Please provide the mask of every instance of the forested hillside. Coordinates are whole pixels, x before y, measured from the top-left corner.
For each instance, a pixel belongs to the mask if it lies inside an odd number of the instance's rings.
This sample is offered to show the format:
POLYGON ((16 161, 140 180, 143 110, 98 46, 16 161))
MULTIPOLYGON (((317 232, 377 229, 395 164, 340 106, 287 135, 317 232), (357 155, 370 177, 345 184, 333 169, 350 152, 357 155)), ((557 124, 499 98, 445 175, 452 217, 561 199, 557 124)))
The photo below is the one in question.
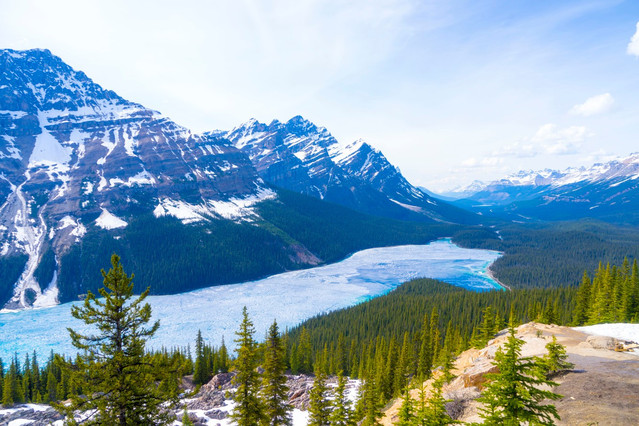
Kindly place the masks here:
MULTIPOLYGON (((339 260, 356 251, 373 247, 407 244, 425 244, 437 238, 448 236, 461 228, 457 225, 404 222, 370 216, 339 206, 287 191, 280 191, 278 199, 263 202, 258 208, 261 218, 252 223, 217 220, 184 226, 177 218, 140 215, 132 220, 127 227, 115 232, 92 227, 81 242, 73 246, 67 254, 60 259, 61 265, 58 281, 61 302, 73 300, 90 290, 95 291, 101 282, 99 268, 107 266, 112 253, 121 254, 125 267, 138 272, 136 276, 137 293, 150 285, 154 294, 178 293, 203 287, 251 280, 281 272, 339 260)), ((47 251, 36 273, 41 282, 51 282, 55 269, 55 259, 52 251, 47 251)), ((1 277, 9 283, 16 278, 8 267, 1 277)))
POLYGON ((585 270, 593 272, 600 262, 615 264, 621 264, 625 258, 639 258, 639 229, 628 227, 620 227, 593 220, 577 221, 529 225, 517 224, 504 224, 489 228, 468 228, 454 235, 453 242, 464 247, 492 249, 504 252, 504 256, 498 259, 491 267, 496 277, 505 284, 514 288, 549 287, 578 285, 585 270))

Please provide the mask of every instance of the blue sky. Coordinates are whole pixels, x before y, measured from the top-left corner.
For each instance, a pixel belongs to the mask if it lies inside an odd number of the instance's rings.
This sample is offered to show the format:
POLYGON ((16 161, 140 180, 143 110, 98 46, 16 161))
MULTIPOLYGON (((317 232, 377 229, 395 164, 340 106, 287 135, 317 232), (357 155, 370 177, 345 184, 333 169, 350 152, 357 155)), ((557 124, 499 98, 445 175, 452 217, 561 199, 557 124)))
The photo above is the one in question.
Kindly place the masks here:
POLYGON ((639 1, 495 0, 351 0, 298 1, 269 0, 203 1, 0 1, 0 46, 21 49, 36 47, 47 48, 106 87, 128 98, 160 111, 192 130, 229 129, 253 117, 261 121, 286 120, 298 113, 327 128, 344 144, 361 137, 382 150, 412 182, 438 191, 479 180, 490 180, 521 169, 559 168, 589 164, 639 150, 639 35, 632 44, 639 20, 639 1))

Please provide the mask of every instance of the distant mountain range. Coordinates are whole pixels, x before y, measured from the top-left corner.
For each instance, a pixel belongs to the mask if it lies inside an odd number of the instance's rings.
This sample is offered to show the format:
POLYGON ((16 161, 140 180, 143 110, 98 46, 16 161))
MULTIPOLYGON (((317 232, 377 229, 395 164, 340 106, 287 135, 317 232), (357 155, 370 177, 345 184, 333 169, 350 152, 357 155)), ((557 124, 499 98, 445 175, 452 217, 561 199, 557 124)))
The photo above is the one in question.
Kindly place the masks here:
POLYGON ((566 220, 589 217, 624 224, 639 224, 639 152, 634 154, 604 163, 597 163, 590 167, 570 168, 563 170, 522 171, 499 180, 488 183, 477 182, 444 195, 457 198, 454 204, 481 212, 489 212, 516 220, 540 219, 545 220, 566 220))
MULTIPOLYGON (((230 131, 195 134, 156 111, 124 99, 112 91, 104 89, 81 72, 75 70, 45 49, 22 51, 0 49, 0 307, 15 308, 50 305, 86 292, 89 278, 78 265, 96 261, 90 250, 130 250, 144 257, 143 240, 149 248, 171 240, 170 235, 183 235, 172 246, 175 250, 188 237, 177 227, 167 234, 174 221, 187 228, 197 247, 215 244, 226 234, 229 244, 243 244, 243 258, 236 261, 238 272, 219 281, 252 278, 250 271, 260 274, 316 264, 332 257, 311 252, 299 239, 264 219, 265 206, 279 205, 277 215, 293 214, 277 192, 280 187, 377 216, 432 224, 477 223, 477 215, 430 197, 410 184, 382 154, 363 141, 341 146, 328 131, 298 116, 285 123, 274 121, 268 125, 252 120, 230 131), (257 254, 257 244, 271 244, 272 265, 260 269, 254 262, 268 263, 257 254), (218 231, 218 240, 207 236, 218 231), (242 231, 243 239, 231 236, 242 231)), ((197 274, 189 278, 191 287, 211 284, 203 281, 197 274)), ((305 201, 287 196, 288 203, 311 205, 305 201)), ((370 219, 341 212, 350 221, 370 219)), ((171 263, 171 252, 165 258, 157 258, 156 263, 171 263)), ((220 276, 200 271, 207 280, 220 276)), ((162 292, 179 291, 168 284, 162 292)), ((167 272, 179 274, 175 267, 166 267, 167 272)), ((203 257, 220 255, 204 250, 203 257)), ((348 254, 346 244, 336 252, 348 254)))

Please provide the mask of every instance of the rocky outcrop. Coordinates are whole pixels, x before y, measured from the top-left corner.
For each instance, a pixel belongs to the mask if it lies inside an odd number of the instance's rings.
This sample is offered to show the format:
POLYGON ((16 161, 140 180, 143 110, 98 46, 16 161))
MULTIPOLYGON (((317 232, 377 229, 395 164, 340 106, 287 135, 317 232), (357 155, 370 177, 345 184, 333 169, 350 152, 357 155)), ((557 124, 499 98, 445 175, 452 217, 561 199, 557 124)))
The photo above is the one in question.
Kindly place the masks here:
MULTIPOLYGON (((554 403, 562 419, 556 424, 596 424, 621 425, 634 424, 639 407, 639 401, 635 396, 639 390, 639 357, 618 351, 617 340, 609 337, 591 336, 571 328, 534 323, 528 323, 517 328, 516 336, 525 341, 521 356, 540 356, 546 353, 545 346, 554 335, 559 343, 565 346, 571 362, 575 364, 574 370, 553 378, 559 385, 554 391, 562 395, 562 399, 554 403)), ((447 411, 453 418, 468 423, 481 421, 478 412, 480 405, 476 400, 481 394, 482 385, 486 380, 486 375, 498 371, 493 364, 495 354, 508 338, 505 329, 484 348, 466 350, 455 359, 453 372, 457 377, 443 388, 445 398, 451 400, 447 405, 447 411)), ((395 401, 386 412, 382 424, 391 426, 396 421, 401 401, 395 401)), ((433 379, 425 383, 426 393, 428 397, 433 379)), ((417 400, 419 392, 415 388, 410 395, 417 400)), ((434 379, 440 374, 435 372, 434 379)))
POLYGON ((11 410, 6 414, 0 414, 0 426, 7 426, 11 424, 28 424, 36 426, 45 426, 50 425, 57 421, 63 420, 64 416, 52 408, 48 408, 41 410, 37 410, 25 406, 24 408, 20 407, 11 410))

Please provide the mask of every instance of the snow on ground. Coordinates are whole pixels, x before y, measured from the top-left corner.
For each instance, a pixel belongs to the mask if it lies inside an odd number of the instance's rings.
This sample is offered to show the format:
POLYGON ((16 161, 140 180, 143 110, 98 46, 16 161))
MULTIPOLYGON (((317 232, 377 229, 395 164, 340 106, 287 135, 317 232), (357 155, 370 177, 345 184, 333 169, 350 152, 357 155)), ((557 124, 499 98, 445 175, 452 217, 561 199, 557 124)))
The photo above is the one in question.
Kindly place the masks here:
POLYGON ((104 229, 108 229, 108 230, 127 227, 128 223, 109 212, 107 209, 102 208, 102 212, 95 222, 96 225, 104 229))
MULTIPOLYGON (((439 240, 427 245, 420 245, 377 248, 361 251, 340 262, 319 267, 279 274, 257 281, 206 288, 182 294, 148 297, 155 319, 162 321, 159 330, 149 344, 154 348, 192 345, 198 329, 210 344, 219 345, 223 335, 229 345, 241 319, 242 307, 246 305, 256 329, 256 336, 261 339, 272 322, 276 318, 281 328, 291 327, 317 314, 346 307, 386 293, 405 281, 419 277, 435 278, 476 291, 482 291, 498 287, 497 283, 486 274, 487 267, 501 255, 497 251, 466 249, 454 245, 448 240, 439 240)), ((45 359, 51 350, 68 354, 74 353, 66 327, 87 330, 70 315, 70 303, 50 308, 0 313, 0 328, 2 335, 0 342, 0 358, 10 359, 16 351, 21 357, 35 349, 45 359)))
MULTIPOLYGON (((612 323, 610 324, 601 324, 579 327, 575 327, 575 329, 592 335, 612 337, 621 340, 639 343, 639 324, 619 323, 612 323)), ((632 353, 639 355, 639 354, 636 350, 632 353)))

